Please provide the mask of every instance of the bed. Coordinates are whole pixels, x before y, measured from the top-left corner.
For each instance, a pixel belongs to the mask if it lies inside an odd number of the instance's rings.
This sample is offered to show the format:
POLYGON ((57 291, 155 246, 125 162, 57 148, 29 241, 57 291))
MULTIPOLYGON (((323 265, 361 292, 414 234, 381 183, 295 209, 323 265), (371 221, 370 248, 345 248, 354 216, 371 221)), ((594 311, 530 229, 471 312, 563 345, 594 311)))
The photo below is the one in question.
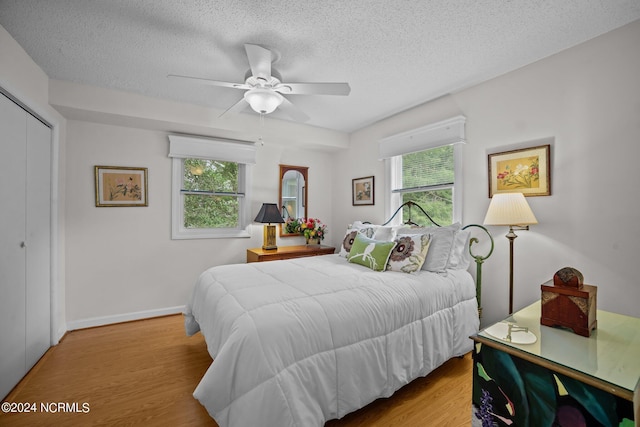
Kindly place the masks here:
POLYGON ((463 355, 472 349, 471 335, 479 328, 478 292, 466 260, 475 256, 478 267, 486 257, 472 255, 471 246, 477 239, 461 226, 424 228, 377 226, 359 223, 348 230, 338 254, 259 263, 217 266, 204 271, 198 279, 184 314, 187 335, 202 332, 213 361, 193 393, 221 427, 272 426, 322 426, 328 420, 341 417, 381 397, 387 397, 417 377, 425 376, 450 358, 463 355), (411 256, 391 262, 391 253, 380 270, 353 260, 359 252, 364 260, 377 256, 378 244, 389 243, 398 251, 398 241, 407 242, 413 238, 411 256), (425 269, 427 264, 449 238, 453 240, 439 272, 425 269), (416 271, 415 258, 424 253, 424 259, 416 271), (446 236, 440 242, 435 234, 446 236), (420 240, 428 247, 421 247, 420 240))

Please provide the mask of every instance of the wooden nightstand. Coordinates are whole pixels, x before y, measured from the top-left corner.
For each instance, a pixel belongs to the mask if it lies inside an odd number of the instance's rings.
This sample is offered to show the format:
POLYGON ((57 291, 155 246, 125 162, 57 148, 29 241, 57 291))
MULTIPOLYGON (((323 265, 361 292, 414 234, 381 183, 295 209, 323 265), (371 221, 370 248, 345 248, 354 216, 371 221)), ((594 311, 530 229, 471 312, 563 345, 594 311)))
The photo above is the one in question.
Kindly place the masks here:
POLYGON ((335 247, 320 245, 298 245, 296 246, 281 246, 274 250, 264 250, 260 248, 247 249, 247 263, 254 262, 260 262, 313 256, 329 254, 333 254, 335 250, 335 247))

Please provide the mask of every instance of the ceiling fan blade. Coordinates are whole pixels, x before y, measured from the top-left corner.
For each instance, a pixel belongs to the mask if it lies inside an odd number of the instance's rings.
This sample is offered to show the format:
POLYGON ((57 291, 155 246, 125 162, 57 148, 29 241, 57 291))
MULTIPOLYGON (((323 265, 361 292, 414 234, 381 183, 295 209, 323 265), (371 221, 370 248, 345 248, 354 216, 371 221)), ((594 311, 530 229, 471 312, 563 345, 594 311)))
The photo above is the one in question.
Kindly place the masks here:
POLYGON ((278 109, 288 115, 296 121, 301 122, 305 122, 309 120, 309 116, 308 116, 293 104, 287 99, 283 96, 283 100, 278 109))
POLYGON ((240 89, 250 89, 251 87, 243 83, 237 83, 220 81, 208 79, 193 77, 177 75, 170 74, 166 77, 173 79, 188 80, 203 84, 209 85, 226 87, 240 89))
POLYGON ((239 113, 245 109, 248 105, 246 101, 243 96, 238 102, 234 104, 222 113, 219 117, 221 117, 228 113, 239 113))
POLYGON ((269 81, 271 77, 271 71, 272 55, 271 51, 260 46, 252 44, 245 44, 245 48, 252 73, 253 76, 257 78, 262 78, 269 81))
POLYGON ((344 96, 349 95, 351 89, 348 83, 283 83, 273 88, 278 92, 285 94, 316 95, 339 95, 344 96))

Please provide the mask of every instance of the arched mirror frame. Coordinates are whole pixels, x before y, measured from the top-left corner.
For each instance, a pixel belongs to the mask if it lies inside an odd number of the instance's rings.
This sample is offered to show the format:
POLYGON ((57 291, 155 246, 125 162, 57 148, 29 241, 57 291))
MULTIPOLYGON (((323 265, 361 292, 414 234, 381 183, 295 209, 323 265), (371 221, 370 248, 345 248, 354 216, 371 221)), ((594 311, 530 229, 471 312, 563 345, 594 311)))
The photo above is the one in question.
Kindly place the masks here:
MULTIPOLYGON (((304 217, 308 218, 308 213, 307 209, 308 205, 308 167, 297 166, 280 164, 279 185, 279 197, 278 197, 280 209, 283 209, 284 204, 282 195, 284 174, 291 170, 296 171, 300 173, 304 179, 305 184, 302 192, 303 196, 303 200, 299 202, 303 204, 304 212, 304 217)), ((283 224, 280 224, 280 237, 288 237, 299 236, 296 234, 286 234, 283 224)), ((283 215, 286 222, 287 217, 283 215)))

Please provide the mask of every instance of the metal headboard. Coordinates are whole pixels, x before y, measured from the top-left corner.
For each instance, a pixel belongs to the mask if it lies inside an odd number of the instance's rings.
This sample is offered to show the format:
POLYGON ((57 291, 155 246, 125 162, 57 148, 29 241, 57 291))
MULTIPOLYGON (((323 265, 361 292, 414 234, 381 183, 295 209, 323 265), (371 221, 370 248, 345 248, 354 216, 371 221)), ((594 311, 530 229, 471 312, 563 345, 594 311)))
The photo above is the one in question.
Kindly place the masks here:
POLYGON ((439 227, 441 226, 434 221, 432 217, 418 204, 412 201, 408 201, 403 203, 383 225, 389 224, 395 217, 404 207, 408 207, 408 219, 403 223, 409 225, 420 226, 420 225, 411 220, 411 207, 417 207, 430 221, 430 222, 439 227))
MULTIPOLYGON (((478 313, 480 318, 482 315, 481 296, 482 286, 482 265, 486 259, 490 257, 494 249, 494 241, 491 234, 489 232, 484 226, 476 224, 470 224, 462 227, 462 231, 472 227, 478 228, 485 232, 489 240, 490 248, 486 255, 479 255, 474 253, 473 246, 481 241, 476 237, 471 237, 469 244, 469 252, 476 264, 476 295, 478 306, 478 313)), ((407 201, 401 205, 383 225, 388 225, 404 207, 408 208, 407 220, 403 224, 416 226, 420 226, 411 219, 411 210, 414 206, 427 217, 431 223, 440 228, 440 225, 419 205, 412 201, 407 201)))

